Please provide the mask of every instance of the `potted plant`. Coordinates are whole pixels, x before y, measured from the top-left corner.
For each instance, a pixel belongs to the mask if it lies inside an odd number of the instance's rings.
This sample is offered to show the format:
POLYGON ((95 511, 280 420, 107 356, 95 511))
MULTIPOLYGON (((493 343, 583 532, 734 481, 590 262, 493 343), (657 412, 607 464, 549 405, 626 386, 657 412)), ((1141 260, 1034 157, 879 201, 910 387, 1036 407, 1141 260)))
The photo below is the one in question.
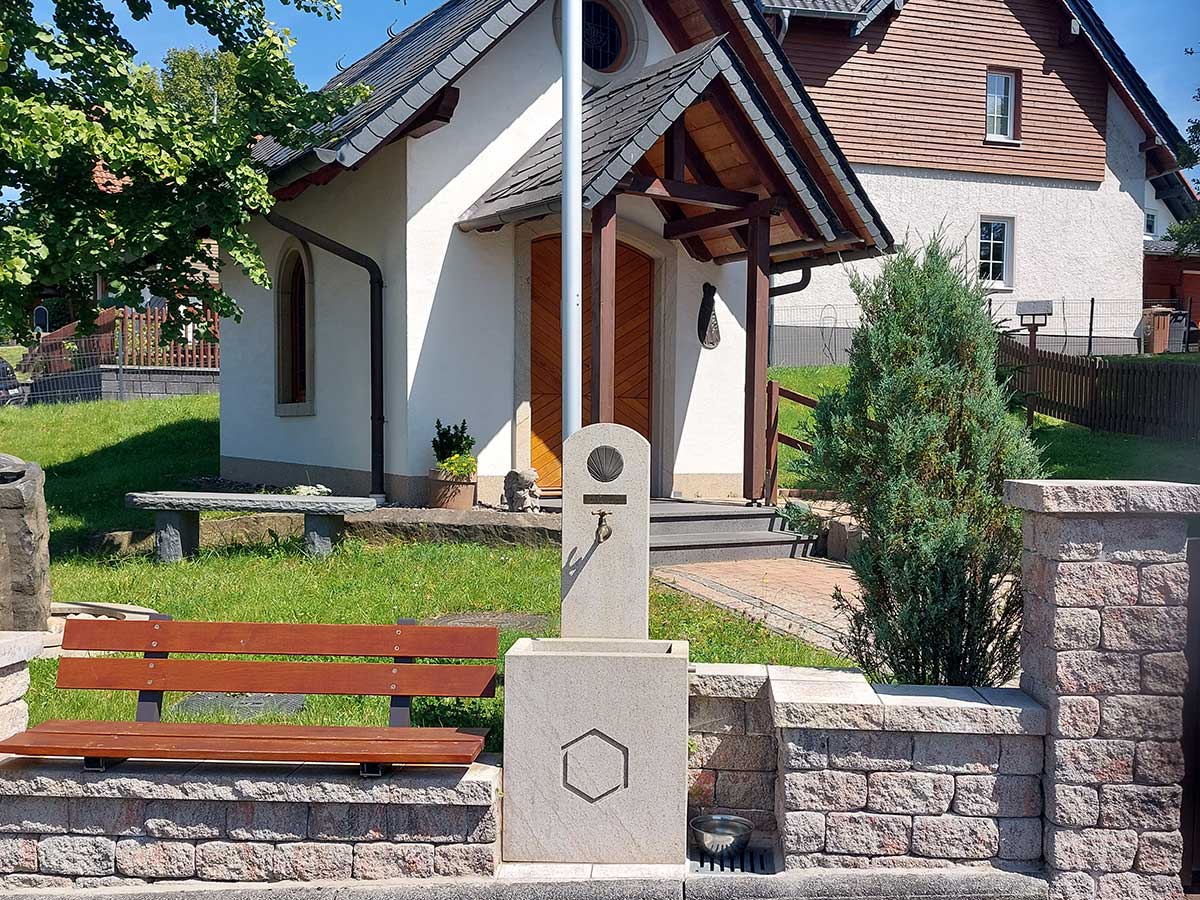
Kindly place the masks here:
POLYGON ((476 440, 468 434, 465 418, 459 425, 446 426, 438 419, 435 425, 435 437, 432 442, 436 463, 429 473, 429 484, 430 506, 436 508, 464 510, 473 508, 476 500, 477 482, 477 460, 470 454, 476 440))

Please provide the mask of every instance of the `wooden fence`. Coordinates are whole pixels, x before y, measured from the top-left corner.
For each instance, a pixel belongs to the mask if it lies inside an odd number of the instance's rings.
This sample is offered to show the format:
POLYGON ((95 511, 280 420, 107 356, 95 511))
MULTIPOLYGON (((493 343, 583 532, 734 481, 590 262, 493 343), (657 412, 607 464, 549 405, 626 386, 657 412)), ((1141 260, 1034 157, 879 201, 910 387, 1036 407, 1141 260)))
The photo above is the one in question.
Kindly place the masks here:
MULTIPOLYGON (((123 354, 124 365, 133 366, 158 366, 196 368, 219 368, 219 346, 218 342, 196 339, 161 343, 161 330, 167 318, 167 310, 160 308, 149 308, 144 310, 126 309, 117 321, 118 335, 117 346, 123 354)), ((219 336, 219 318, 212 311, 205 311, 205 317, 214 336, 219 336)))
POLYGON ((1152 362, 1071 356, 1037 349, 1032 355, 1027 348, 1007 335, 1001 335, 998 358, 1000 367, 1013 370, 1012 388, 1030 399, 1036 411, 1095 430, 1181 440, 1200 438, 1200 365, 1186 363, 1152 362))

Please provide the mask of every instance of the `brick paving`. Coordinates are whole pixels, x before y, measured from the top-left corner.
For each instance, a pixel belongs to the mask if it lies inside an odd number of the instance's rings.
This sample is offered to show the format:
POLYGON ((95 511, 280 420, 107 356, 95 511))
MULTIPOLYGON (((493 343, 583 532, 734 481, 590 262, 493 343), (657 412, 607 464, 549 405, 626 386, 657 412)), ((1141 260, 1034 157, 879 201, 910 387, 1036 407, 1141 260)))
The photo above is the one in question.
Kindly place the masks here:
POLYGON ((665 584, 749 618, 777 632, 797 637, 822 648, 837 650, 839 639, 845 628, 845 618, 835 610, 831 594, 838 585, 849 599, 858 597, 858 585, 851 568, 845 564, 815 558, 696 563, 656 567, 653 576, 665 584))

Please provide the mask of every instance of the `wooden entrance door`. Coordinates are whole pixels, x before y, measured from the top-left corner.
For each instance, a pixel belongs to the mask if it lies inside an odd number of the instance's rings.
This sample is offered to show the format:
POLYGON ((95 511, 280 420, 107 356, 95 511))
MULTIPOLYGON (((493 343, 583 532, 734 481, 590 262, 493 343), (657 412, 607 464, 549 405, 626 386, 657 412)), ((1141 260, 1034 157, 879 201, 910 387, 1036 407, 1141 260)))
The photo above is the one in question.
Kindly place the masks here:
MULTIPOLYGON (((542 487, 559 488, 562 483, 561 446, 562 390, 561 329, 561 240, 555 235, 533 241, 531 253, 531 459, 542 487)), ((651 426, 653 259, 633 248, 618 242, 616 264, 615 355, 615 422, 633 428, 650 440, 651 426)), ((591 351, 591 238, 585 235, 583 257, 583 422, 590 424, 591 351)))

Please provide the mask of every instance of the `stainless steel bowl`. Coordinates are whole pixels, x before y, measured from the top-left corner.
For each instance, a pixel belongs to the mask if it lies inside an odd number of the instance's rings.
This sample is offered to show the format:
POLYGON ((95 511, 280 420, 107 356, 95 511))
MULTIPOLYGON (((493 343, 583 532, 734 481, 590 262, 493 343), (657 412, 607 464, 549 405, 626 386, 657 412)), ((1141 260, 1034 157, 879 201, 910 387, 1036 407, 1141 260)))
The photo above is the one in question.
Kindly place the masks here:
POLYGON ((726 814, 709 814, 695 817, 689 821, 689 827, 695 842, 705 853, 718 857, 734 856, 741 853, 746 847, 754 829, 753 823, 742 817, 726 814))

